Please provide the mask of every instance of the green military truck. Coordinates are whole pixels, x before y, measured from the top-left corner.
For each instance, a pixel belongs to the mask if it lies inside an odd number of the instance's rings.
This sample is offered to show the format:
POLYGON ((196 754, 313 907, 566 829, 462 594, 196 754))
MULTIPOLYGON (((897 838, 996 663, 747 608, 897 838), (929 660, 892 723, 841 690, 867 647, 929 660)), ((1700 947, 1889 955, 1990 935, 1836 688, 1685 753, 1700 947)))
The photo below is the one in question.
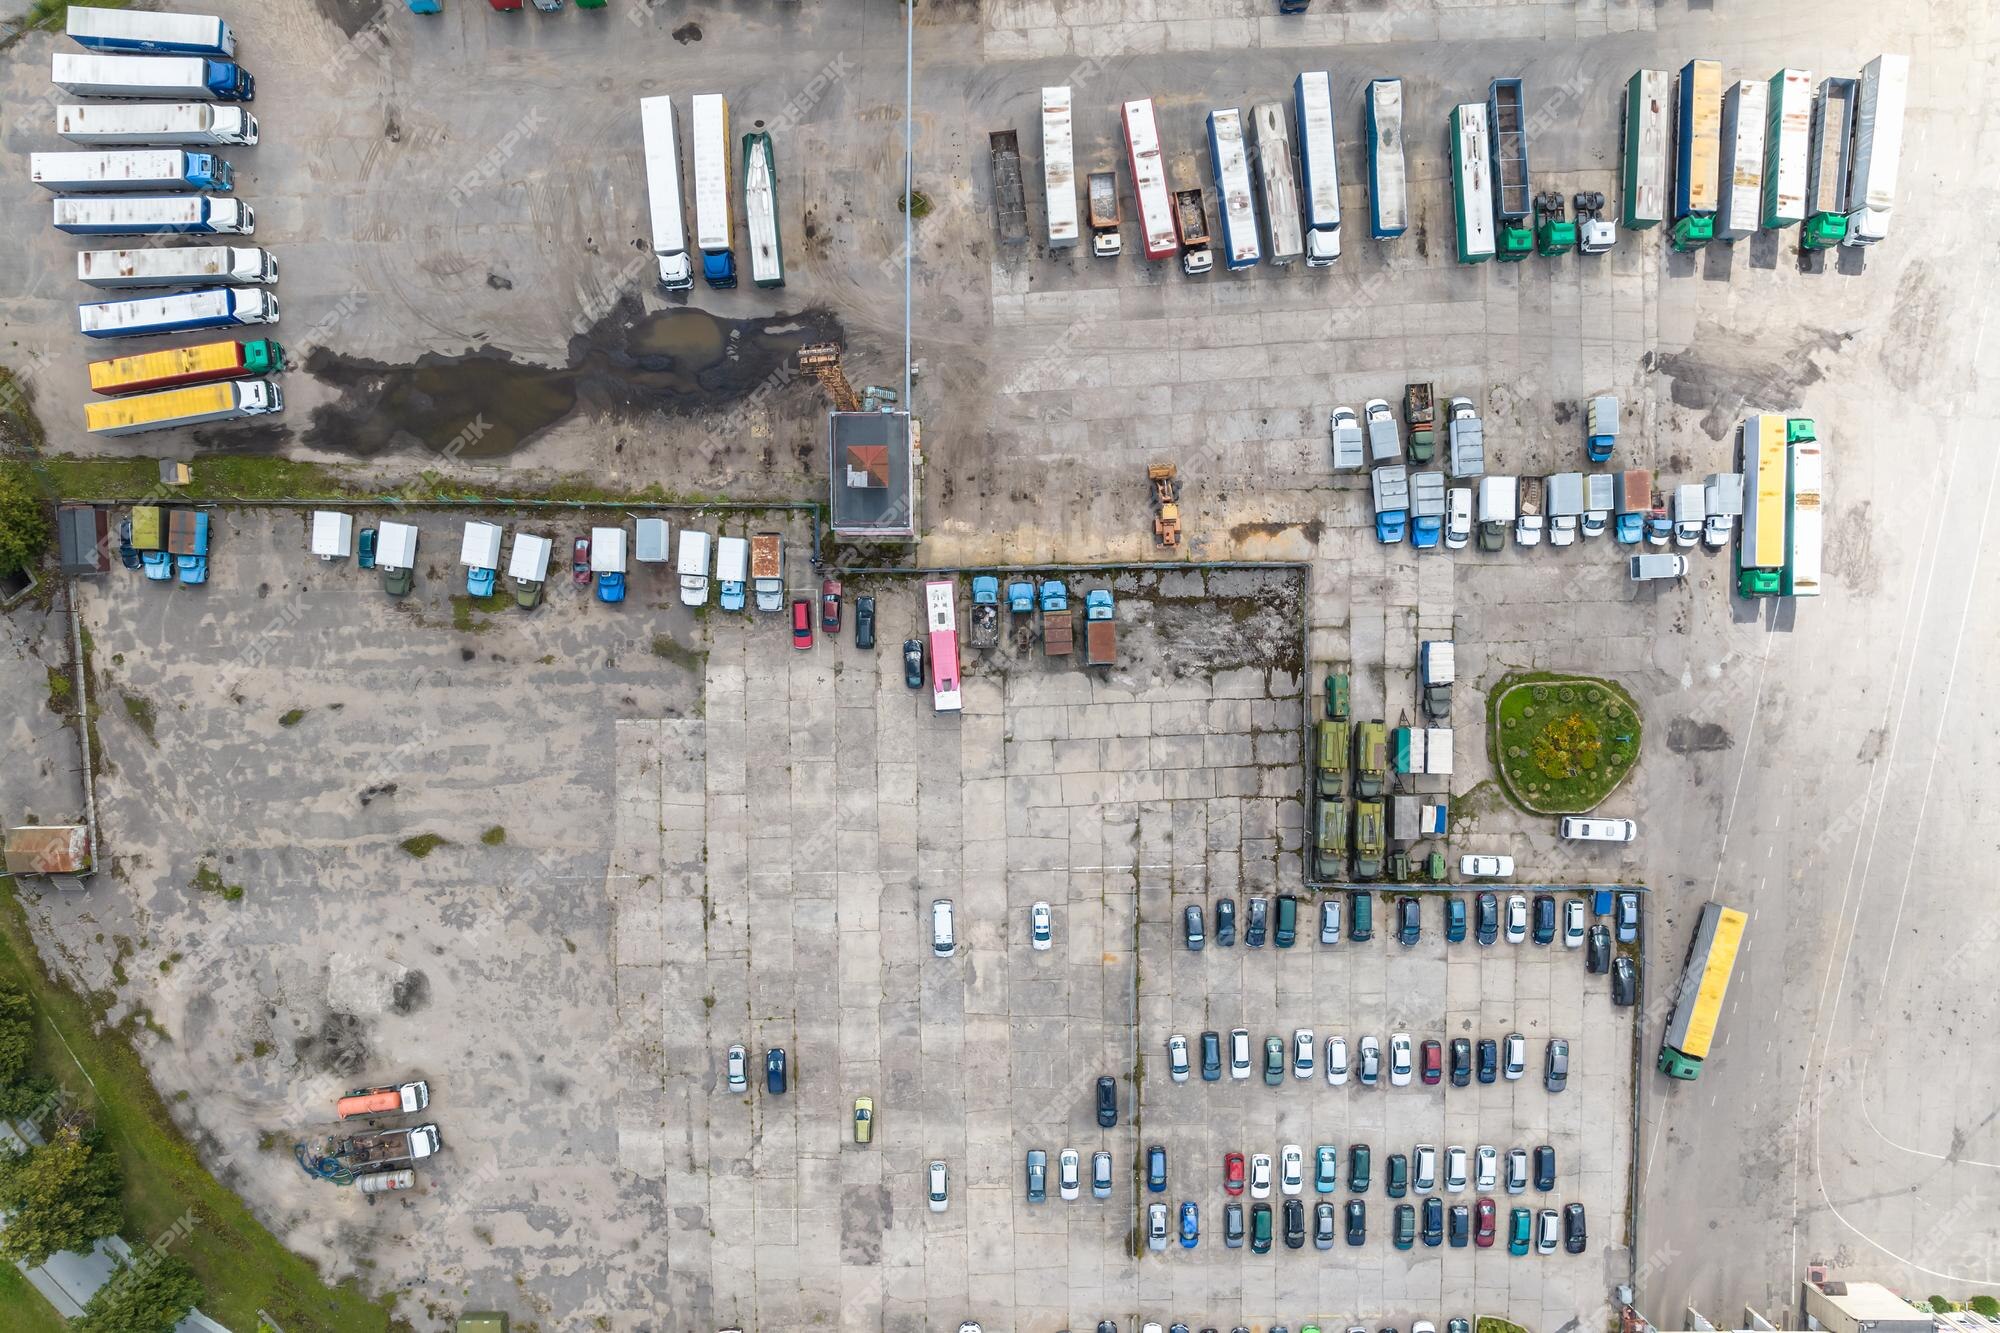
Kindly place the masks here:
POLYGON ((1359 724, 1354 730, 1355 794, 1362 799, 1380 798, 1386 787, 1388 764, 1387 729, 1380 719, 1359 724))
POLYGON ((1350 727, 1346 721, 1323 721, 1316 724, 1317 758, 1317 791, 1322 798, 1338 798, 1343 794, 1348 761, 1350 727))
POLYGON ((1356 804, 1354 835, 1354 872, 1358 880, 1378 878, 1382 874, 1385 845, 1384 826, 1384 807, 1380 801, 1363 800, 1356 804))
POLYGON ((1338 880, 1341 876, 1347 848, 1347 822, 1346 807, 1338 795, 1321 797, 1317 804, 1314 877, 1321 881, 1338 880))

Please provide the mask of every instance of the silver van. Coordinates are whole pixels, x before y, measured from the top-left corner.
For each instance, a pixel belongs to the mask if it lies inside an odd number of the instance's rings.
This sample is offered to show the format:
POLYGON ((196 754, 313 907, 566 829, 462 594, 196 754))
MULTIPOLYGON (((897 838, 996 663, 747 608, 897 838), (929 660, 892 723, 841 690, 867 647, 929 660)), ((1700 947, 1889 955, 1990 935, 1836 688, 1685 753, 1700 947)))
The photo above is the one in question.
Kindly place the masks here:
POLYGON ((953 905, 950 899, 935 899, 931 906, 932 934, 932 948, 935 956, 946 958, 954 956, 956 947, 953 919, 953 905))
POLYGON ((1629 576, 1632 581, 1646 581, 1662 579, 1677 579, 1685 576, 1688 561, 1684 556, 1665 554, 1640 554, 1629 557, 1629 576))
POLYGON ((1560 836, 1567 840, 1605 841, 1625 843, 1632 842, 1636 836, 1636 822, 1630 819, 1566 816, 1560 819, 1559 828, 1560 836))

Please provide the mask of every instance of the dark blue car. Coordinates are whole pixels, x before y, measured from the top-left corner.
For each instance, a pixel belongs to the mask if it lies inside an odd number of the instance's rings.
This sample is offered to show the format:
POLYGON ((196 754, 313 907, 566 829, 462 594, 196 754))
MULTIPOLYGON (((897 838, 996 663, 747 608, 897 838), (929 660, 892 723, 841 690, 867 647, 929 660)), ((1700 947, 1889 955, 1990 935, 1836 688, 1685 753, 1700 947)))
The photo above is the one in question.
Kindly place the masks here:
POLYGON ((1163 1146, 1155 1144, 1148 1147, 1146 1159, 1147 1187, 1150 1192, 1164 1192, 1166 1187, 1167 1163, 1166 1151, 1163 1146))
POLYGON ((766 1062, 767 1091, 775 1095, 787 1092, 787 1062, 786 1053, 783 1048, 772 1048, 767 1051, 766 1062))

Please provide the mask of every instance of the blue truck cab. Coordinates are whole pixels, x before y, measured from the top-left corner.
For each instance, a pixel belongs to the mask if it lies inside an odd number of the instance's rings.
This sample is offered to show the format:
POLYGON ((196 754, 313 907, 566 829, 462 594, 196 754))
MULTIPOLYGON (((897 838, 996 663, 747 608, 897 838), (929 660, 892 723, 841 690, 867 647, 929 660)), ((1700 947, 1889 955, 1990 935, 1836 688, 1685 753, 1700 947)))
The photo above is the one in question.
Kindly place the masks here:
POLYGON ((1060 580, 1051 579, 1043 581, 1040 587, 1040 608, 1044 613, 1065 611, 1068 609, 1066 584, 1060 580))
POLYGON ((972 578, 972 591, 974 605, 998 605, 999 583, 995 576, 983 575, 972 578))
POLYGON ((703 278, 712 289, 734 289, 737 285, 737 275, 732 250, 704 251, 702 255, 703 278))
POLYGON ((197 511, 193 517, 194 534, 191 552, 180 554, 174 558, 180 583, 187 585, 200 585, 205 583, 207 578, 210 517, 206 511, 197 511))
POLYGON ((1010 611, 1016 614, 1031 614, 1035 608, 1035 588, 1031 582, 1023 580, 1011 582, 1008 586, 1008 604, 1010 611))
POLYGON ((1406 513, 1402 511, 1388 511, 1377 515, 1376 528, 1378 540, 1384 544, 1399 544, 1404 540, 1406 527, 1406 513))
POLYGON ((623 572, 601 571, 596 574, 595 583, 597 600, 607 604, 621 603, 625 597, 625 576, 623 572))

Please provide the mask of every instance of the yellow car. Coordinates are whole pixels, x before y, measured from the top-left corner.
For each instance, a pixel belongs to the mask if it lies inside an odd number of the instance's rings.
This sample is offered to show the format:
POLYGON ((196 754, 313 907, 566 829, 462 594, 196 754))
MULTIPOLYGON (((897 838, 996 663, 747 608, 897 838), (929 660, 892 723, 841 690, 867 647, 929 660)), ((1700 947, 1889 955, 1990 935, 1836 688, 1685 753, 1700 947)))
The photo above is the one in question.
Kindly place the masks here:
POLYGON ((874 1107, 872 1099, 864 1096, 856 1099, 854 1105, 854 1140, 857 1144, 866 1145, 872 1141, 874 1107))

